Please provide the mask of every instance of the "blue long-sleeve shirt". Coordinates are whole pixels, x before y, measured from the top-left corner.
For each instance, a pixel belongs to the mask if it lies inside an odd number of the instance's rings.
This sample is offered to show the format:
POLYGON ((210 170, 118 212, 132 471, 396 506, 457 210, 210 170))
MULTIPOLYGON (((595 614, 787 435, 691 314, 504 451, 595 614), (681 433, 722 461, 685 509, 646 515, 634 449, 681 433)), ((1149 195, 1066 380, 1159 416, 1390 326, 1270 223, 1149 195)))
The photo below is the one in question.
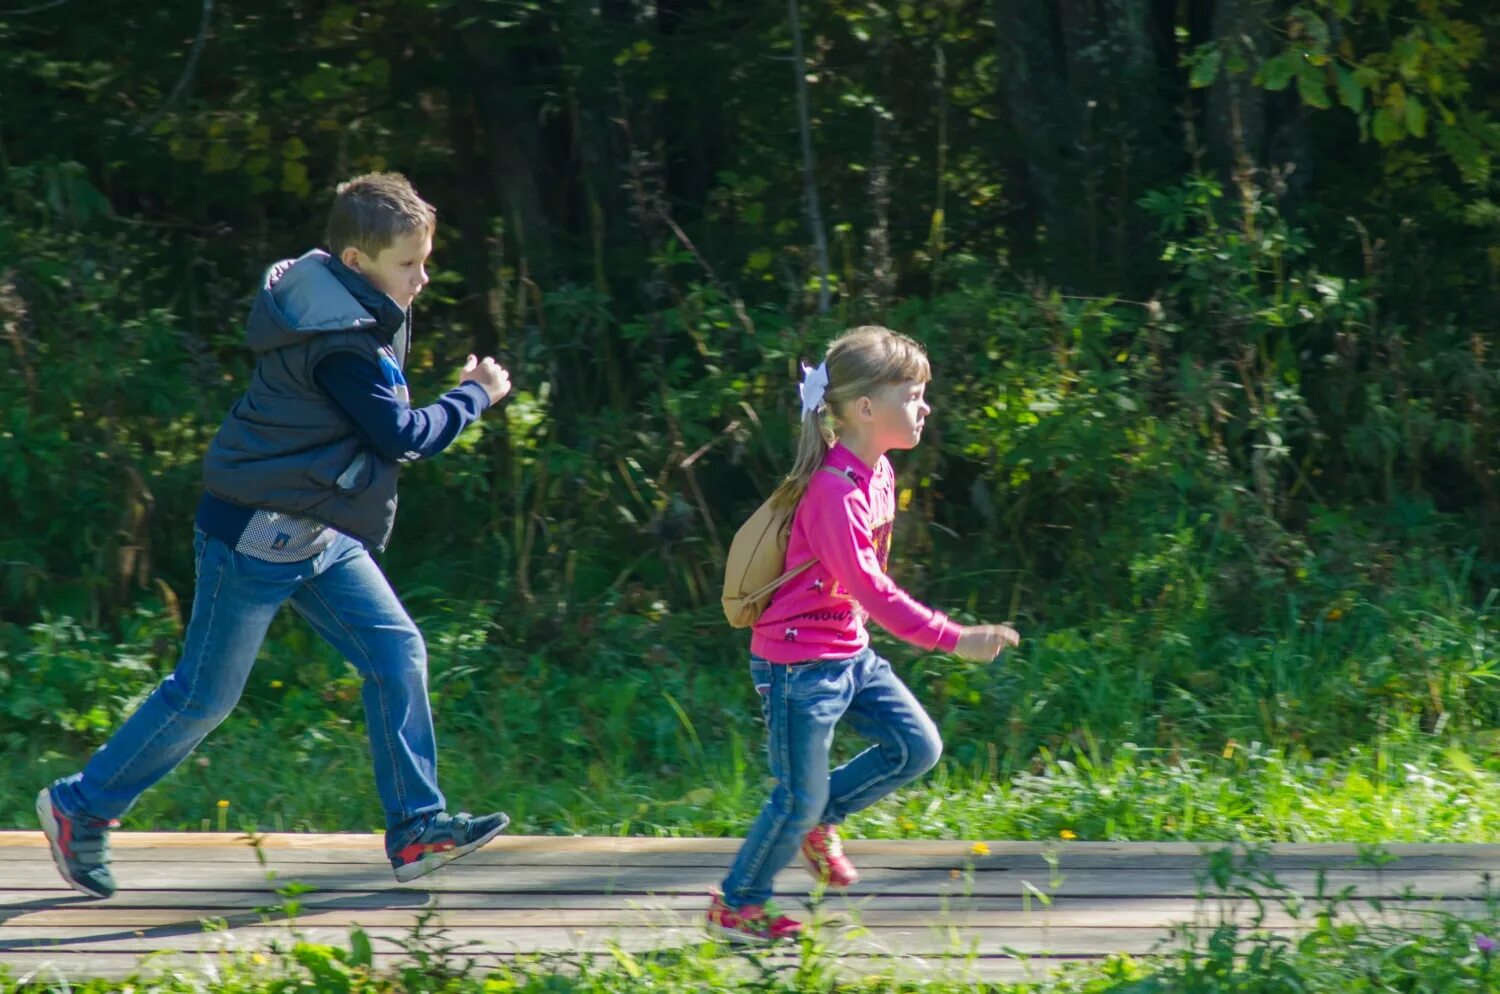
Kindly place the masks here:
POLYGON ((371 450, 390 462, 408 462, 433 456, 448 448, 466 426, 478 419, 490 404, 488 392, 478 383, 467 382, 445 393, 438 401, 420 409, 409 407, 405 382, 394 365, 381 367, 354 353, 334 353, 318 364, 312 376, 318 385, 342 411, 371 450))

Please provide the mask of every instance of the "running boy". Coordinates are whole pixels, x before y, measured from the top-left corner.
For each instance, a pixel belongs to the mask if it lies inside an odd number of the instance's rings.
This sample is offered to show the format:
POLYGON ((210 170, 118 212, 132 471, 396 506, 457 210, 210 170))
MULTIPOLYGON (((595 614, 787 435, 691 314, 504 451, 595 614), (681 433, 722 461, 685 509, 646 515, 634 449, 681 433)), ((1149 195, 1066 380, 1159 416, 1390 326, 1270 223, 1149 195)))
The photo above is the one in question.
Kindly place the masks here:
POLYGON ((63 879, 82 893, 105 898, 116 890, 108 853, 108 832, 141 794, 177 766, 235 707, 272 619, 287 601, 359 670, 377 790, 385 812, 387 853, 398 881, 411 880, 485 844, 509 824, 506 814, 449 814, 438 783, 424 641, 369 550, 384 550, 394 525, 400 464, 436 455, 511 388, 507 372, 492 359, 469 356, 457 386, 427 408, 411 408, 402 369, 409 346, 412 303, 429 280, 425 269, 435 229, 435 212, 400 174, 376 172, 339 185, 327 225, 328 248, 272 265, 252 306, 246 333, 257 362, 247 391, 232 407, 204 458, 204 490, 195 519, 196 591, 180 662, 78 773, 58 780, 38 794, 37 814, 63 879))

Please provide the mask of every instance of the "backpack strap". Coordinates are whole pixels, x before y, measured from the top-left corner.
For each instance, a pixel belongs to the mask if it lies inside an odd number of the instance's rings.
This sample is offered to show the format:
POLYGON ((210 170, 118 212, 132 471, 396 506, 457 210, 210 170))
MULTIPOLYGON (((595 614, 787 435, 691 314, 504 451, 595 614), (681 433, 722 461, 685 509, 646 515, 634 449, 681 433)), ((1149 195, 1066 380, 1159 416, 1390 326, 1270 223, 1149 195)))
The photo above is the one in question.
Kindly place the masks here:
MULTIPOLYGON (((754 593, 745 596, 744 601, 753 602, 769 595, 816 564, 817 559, 810 559, 790 569, 754 593)), ((840 470, 824 464, 819 467, 821 471, 827 472, 840 478, 854 485, 855 481, 850 471, 840 470)))

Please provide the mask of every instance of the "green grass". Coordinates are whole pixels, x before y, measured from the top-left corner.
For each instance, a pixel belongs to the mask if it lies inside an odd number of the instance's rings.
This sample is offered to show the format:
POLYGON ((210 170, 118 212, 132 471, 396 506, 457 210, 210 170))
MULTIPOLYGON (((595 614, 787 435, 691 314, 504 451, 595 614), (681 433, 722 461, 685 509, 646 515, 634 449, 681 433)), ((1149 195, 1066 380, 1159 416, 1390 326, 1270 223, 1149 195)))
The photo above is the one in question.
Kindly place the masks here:
MULTIPOLYGON (((1314 610, 1289 599, 1282 623, 1254 637, 1226 632, 1211 612, 1183 603, 1125 614, 1106 613, 1087 626, 1049 628, 1032 623, 1021 649, 985 666, 883 646, 942 728, 946 756, 933 775, 855 818, 852 830, 865 836, 1213 840, 1473 841, 1500 837, 1500 704, 1495 602, 1467 603, 1447 584, 1334 597, 1314 610)), ((590 627, 526 649, 510 645, 493 624, 499 604, 418 594, 407 599, 428 638, 443 787, 454 807, 509 810, 517 831, 538 833, 731 835, 741 833, 765 797, 764 731, 745 670, 743 641, 711 614, 600 613, 590 627)), ((128 828, 254 827, 260 830, 366 830, 380 827, 355 673, 293 617, 285 616, 274 628, 240 707, 176 773, 144 796, 125 821, 128 828)), ((0 827, 31 828, 34 791, 49 778, 73 771, 175 659, 179 636, 165 613, 142 608, 119 640, 60 621, 12 632, 0 668, 0 827)), ((845 755, 862 744, 848 735, 837 742, 845 755)))
MULTIPOLYGON (((1405 743, 1318 760, 1260 747, 1236 749, 1231 756, 1168 757, 1122 748, 1106 760, 1081 755, 1045 759, 1037 769, 1004 776, 947 762, 926 779, 852 819, 847 833, 857 837, 919 838, 1249 841, 1480 842, 1500 837, 1500 772, 1471 762, 1456 750, 1405 743)), ((516 832, 543 834, 733 835, 742 833, 764 799, 767 789, 748 746, 713 751, 704 760, 710 775, 700 775, 698 766, 666 775, 627 771, 605 772, 578 784, 527 781, 519 771, 525 757, 497 755, 492 763, 463 762, 450 737, 441 767, 448 796, 467 807, 510 811, 516 832)), ((213 829, 222 826, 270 831, 378 830, 381 826, 364 740, 356 727, 329 738, 307 737, 298 755, 271 773, 246 771, 238 758, 285 749, 280 729, 243 723, 224 729, 199 755, 141 800, 125 821, 128 829, 213 829)), ((9 827, 34 828, 30 807, 37 788, 48 776, 74 768, 77 756, 29 755, 0 773, 0 801, 9 827)))

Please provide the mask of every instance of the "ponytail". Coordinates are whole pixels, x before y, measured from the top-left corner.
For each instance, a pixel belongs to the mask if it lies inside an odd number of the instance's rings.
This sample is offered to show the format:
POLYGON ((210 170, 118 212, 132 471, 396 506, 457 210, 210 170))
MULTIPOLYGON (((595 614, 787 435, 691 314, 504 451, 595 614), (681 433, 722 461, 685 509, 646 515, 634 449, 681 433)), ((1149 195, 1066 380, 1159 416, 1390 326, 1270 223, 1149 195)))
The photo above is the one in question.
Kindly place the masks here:
POLYGON ((776 510, 790 510, 800 502, 813 476, 822 465, 836 440, 834 433, 825 423, 824 409, 819 408, 805 412, 801 421, 800 434, 792 469, 770 498, 776 510))

